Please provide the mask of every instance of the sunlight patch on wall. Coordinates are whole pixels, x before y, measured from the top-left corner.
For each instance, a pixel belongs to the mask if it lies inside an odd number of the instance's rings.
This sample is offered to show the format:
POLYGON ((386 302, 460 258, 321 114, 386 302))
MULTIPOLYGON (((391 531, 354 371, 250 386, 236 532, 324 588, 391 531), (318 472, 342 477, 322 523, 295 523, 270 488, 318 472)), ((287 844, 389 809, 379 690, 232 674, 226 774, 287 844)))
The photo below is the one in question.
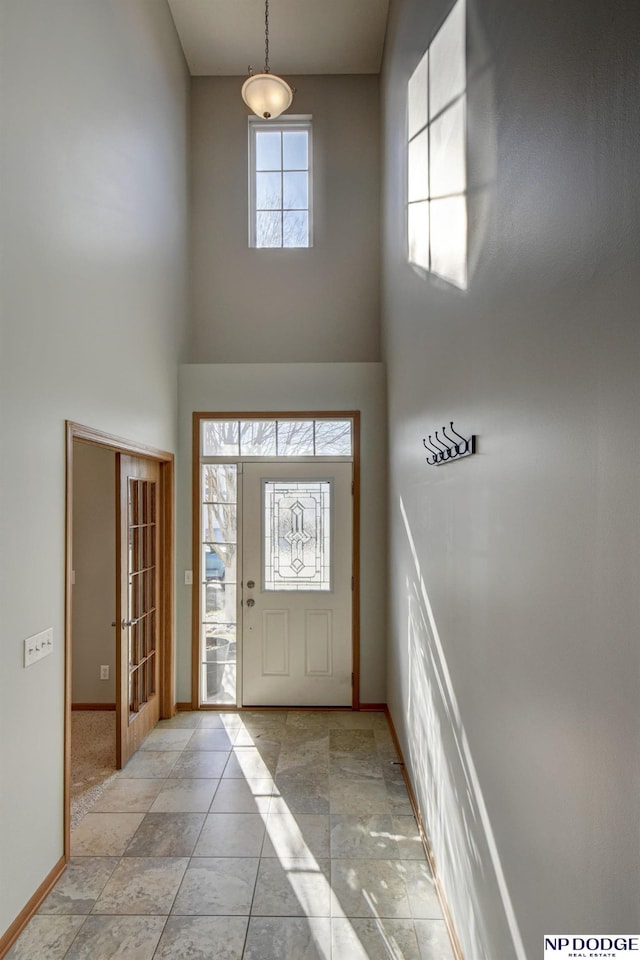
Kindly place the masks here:
POLYGON ((457 1, 418 64, 408 83, 408 256, 409 262, 463 289, 467 288, 467 251, 466 96, 466 13, 465 0, 457 1))

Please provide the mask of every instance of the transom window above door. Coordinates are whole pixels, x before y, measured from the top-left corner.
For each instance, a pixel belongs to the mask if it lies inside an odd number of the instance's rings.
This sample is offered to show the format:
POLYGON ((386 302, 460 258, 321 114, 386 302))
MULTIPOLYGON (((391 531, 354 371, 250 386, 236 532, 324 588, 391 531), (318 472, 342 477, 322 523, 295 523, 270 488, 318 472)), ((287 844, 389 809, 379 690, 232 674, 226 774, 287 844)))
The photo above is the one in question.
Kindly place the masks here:
POLYGON ((297 419, 257 419, 201 420, 201 456, 206 457, 269 457, 351 457, 353 453, 353 422, 349 419, 297 419))

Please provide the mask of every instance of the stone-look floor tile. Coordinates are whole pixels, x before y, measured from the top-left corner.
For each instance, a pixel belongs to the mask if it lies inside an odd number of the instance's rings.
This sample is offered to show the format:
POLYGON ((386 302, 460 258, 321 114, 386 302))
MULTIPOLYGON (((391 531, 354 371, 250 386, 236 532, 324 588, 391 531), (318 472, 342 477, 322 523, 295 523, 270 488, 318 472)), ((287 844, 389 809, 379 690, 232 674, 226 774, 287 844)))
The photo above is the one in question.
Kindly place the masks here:
POLYGON ((127 915, 168 915, 188 864, 188 858, 173 858, 146 857, 142 858, 126 858, 120 861, 93 908, 92 914, 127 915))
POLYGON ((248 922, 247 917, 180 917, 169 917, 153 960, 222 960, 242 960, 248 922))
POLYGON ((339 960, 387 960, 391 957, 406 960, 422 960, 420 953, 413 921, 393 919, 357 919, 335 918, 331 920, 332 936, 332 955, 339 960))
POLYGON ((330 805, 331 813, 370 815, 377 814, 391 814, 391 808, 387 791, 383 780, 369 780, 355 781, 337 780, 332 779, 330 787, 330 805))
MULTIPOLYGON (((202 712, 199 714, 200 718, 199 729, 218 729, 220 730, 231 729, 233 725, 224 719, 229 716, 235 717, 235 714, 225 714, 214 711, 209 712, 202 712)), ((232 728, 237 729, 237 726, 232 728)))
POLYGON ((408 860, 402 862, 405 873, 405 879, 410 906, 414 919, 442 919, 442 911, 430 870, 426 862, 408 860))
POLYGON ((331 757, 329 768, 330 776, 335 780, 363 780, 368 779, 379 780, 383 779, 382 767, 378 755, 373 755, 367 758, 351 757, 344 755, 331 757))
POLYGON ((331 815, 331 857, 339 859, 393 859, 398 858, 399 853, 391 816, 387 815, 359 816, 355 815, 331 815))
POLYGON ((415 920, 415 926, 420 952, 420 960, 454 960, 454 955, 444 920, 415 920))
POLYGON ((163 781, 158 779, 114 779, 105 789, 91 808, 91 812, 138 812, 147 813, 163 787, 163 781))
POLYGON ((303 770, 300 768, 276 775, 276 784, 270 812, 291 813, 329 813, 329 776, 321 770, 303 770))
POLYGON ((266 834, 261 857, 310 858, 330 858, 330 848, 329 815, 274 813, 270 812, 266 822, 266 834))
MULTIPOLYGON (((331 956, 331 922, 328 918, 254 917, 250 920, 243 960, 283 960, 287 958, 298 960, 324 960, 331 956)), ((347 960, 348 954, 343 954, 343 960, 347 960)))
POLYGON ((112 857, 121 856, 144 818, 144 813, 94 813, 88 812, 72 833, 71 838, 71 853, 72 857, 91 856, 112 857))
POLYGON ((186 712, 180 711, 172 718, 159 721, 155 729, 195 729, 201 726, 202 713, 195 711, 186 712))
POLYGON ((85 921, 85 916, 46 916, 36 915, 29 923, 6 956, 6 960, 54 960, 63 960, 74 938, 85 921))
POLYGON ((231 752, 195 751, 181 754, 171 771, 170 775, 172 779, 202 778, 219 779, 222 775, 231 752))
POLYGON ((169 776, 176 761, 180 755, 180 751, 173 750, 169 751, 155 751, 147 750, 138 752, 132 756, 126 765, 116 776, 120 779, 164 779, 169 776))
POLYGON ((278 758, 278 752, 272 752, 264 754, 254 747, 239 747, 234 749, 229 758, 222 777, 228 779, 253 779, 270 777, 276 772, 278 758))
POLYGON ((251 913, 255 916, 278 916, 329 917, 331 912, 330 861, 312 858, 300 859, 261 859, 251 913))
POLYGON ((388 730, 388 725, 384 713, 377 711, 338 711, 329 713, 329 725, 331 729, 358 730, 388 730))
POLYGON ((233 730, 217 729, 203 729, 201 728, 194 731, 190 739, 185 748, 188 751, 216 751, 229 752, 232 748, 236 738, 237 732, 233 730))
POLYGON ((329 739, 327 735, 318 738, 301 741, 288 742, 282 747, 278 758, 277 773, 279 774, 300 769, 321 769, 327 773, 329 769, 329 739))
POLYGON ((117 857, 83 857, 70 860, 64 873, 38 911, 39 914, 63 914, 76 915, 89 914, 96 900, 101 893, 119 861, 117 857))
POLYGON ((395 815, 412 815, 413 811, 407 789, 404 780, 385 780, 385 784, 387 793, 390 810, 395 815))
POLYGON ((426 861, 426 855, 420 834, 419 829, 414 816, 402 815, 404 816, 393 816, 393 830, 398 846, 400 859, 404 859, 426 861))
POLYGON ((125 850, 124 857, 187 857, 191 856, 205 819, 205 814, 195 813, 150 813, 145 816, 138 829, 125 850))
POLYGON ((162 812, 207 812, 210 806, 219 782, 217 779, 182 779, 167 779, 151 808, 151 813, 162 812))
POLYGON ((264 729, 256 731, 247 730, 246 728, 238 729, 234 747, 252 747, 261 748, 265 750, 275 750, 280 748, 282 741, 273 731, 264 729))
POLYGON ((249 914, 256 881, 258 858, 197 858, 192 860, 186 872, 172 910, 172 914, 203 916, 209 915, 234 916, 245 916, 249 914))
POLYGON ((292 728, 305 731, 324 732, 328 731, 330 717, 331 715, 329 711, 322 711, 318 712, 298 710, 291 710, 287 712, 286 725, 288 732, 292 728))
POLYGON ((345 916, 349 918, 411 918, 411 911, 404 876, 405 861, 379 860, 342 860, 336 859, 331 861, 332 865, 333 917, 345 916))
POLYGON ((268 813, 270 806, 273 789, 273 781, 269 779, 232 779, 226 780, 222 779, 219 785, 210 808, 210 813, 268 813))
POLYGON ((152 960, 157 945, 166 921, 164 917, 137 916, 133 917, 91 916, 86 919, 64 960, 114 960, 119 957, 128 960, 152 960))
POLYGON ((265 835, 265 816, 255 813, 216 813, 208 815, 193 853, 193 857, 260 857, 265 835))
POLYGON ((358 730, 330 729, 330 751, 332 755, 345 754, 351 758, 362 757, 374 757, 377 753, 377 747, 373 730, 358 730))
POLYGON ((176 751, 184 749, 195 732, 192 728, 156 728, 151 730, 140 746, 139 750, 146 751, 176 751))

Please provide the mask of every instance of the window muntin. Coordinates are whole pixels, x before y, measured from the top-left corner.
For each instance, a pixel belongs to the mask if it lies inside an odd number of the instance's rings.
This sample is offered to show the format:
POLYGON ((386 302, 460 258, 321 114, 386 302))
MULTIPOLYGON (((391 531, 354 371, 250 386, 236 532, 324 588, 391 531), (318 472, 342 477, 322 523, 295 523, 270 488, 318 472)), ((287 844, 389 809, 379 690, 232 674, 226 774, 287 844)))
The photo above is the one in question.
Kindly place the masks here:
POLYGON ((289 457, 340 456, 351 457, 353 453, 353 422, 349 419, 325 418, 321 419, 302 418, 296 419, 250 420, 201 420, 201 456, 206 457, 289 457))
POLYGON ((264 122, 253 118, 249 118, 250 166, 249 176, 250 218, 249 245, 258 248, 306 248, 312 245, 312 219, 311 120, 305 117, 293 117, 277 122, 264 122))

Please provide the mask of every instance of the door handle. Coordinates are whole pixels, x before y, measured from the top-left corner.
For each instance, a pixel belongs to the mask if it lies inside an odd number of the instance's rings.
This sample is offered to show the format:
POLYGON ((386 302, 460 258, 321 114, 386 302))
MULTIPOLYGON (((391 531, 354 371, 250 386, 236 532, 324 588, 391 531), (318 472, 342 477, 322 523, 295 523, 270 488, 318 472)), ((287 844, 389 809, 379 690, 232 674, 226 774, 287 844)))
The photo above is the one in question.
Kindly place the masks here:
POLYGON ((255 600, 252 598, 248 598, 250 599, 247 599, 246 603, 248 607, 253 607, 255 604, 255 600))
MULTIPOLYGON (((135 625, 138 623, 138 619, 126 619, 128 620, 123 619, 121 623, 121 629, 135 625)), ((114 621, 110 624, 115 627, 118 624, 114 621)))

